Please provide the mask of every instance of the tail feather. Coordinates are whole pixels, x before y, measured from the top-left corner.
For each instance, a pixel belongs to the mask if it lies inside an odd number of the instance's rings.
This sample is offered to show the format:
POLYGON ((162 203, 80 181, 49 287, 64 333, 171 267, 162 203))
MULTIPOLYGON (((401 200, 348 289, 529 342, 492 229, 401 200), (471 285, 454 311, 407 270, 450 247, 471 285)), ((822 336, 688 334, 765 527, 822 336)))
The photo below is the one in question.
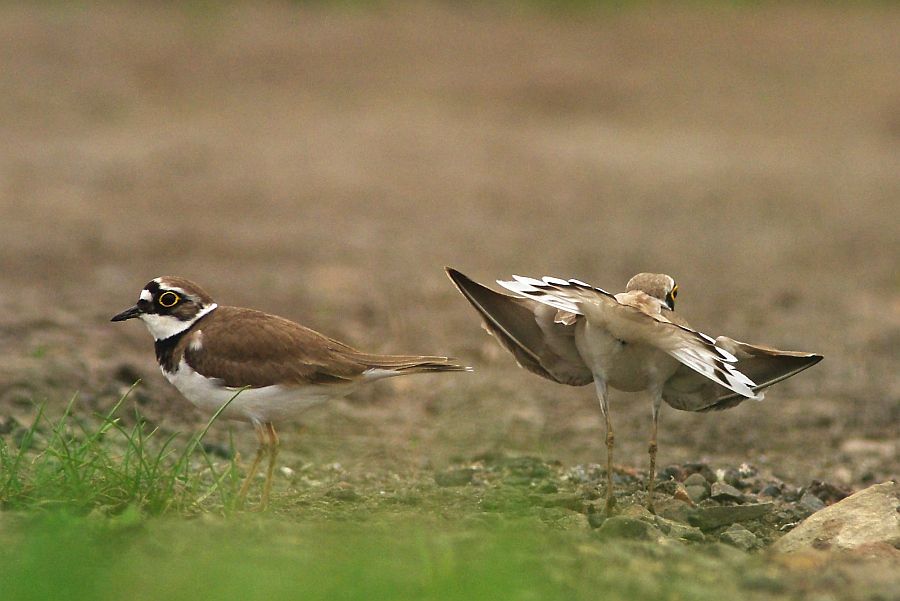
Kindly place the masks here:
POLYGON ((362 354, 356 359, 368 368, 367 372, 378 377, 386 377, 418 373, 455 372, 470 372, 474 370, 470 367, 457 364, 452 358, 435 356, 395 355, 376 355, 362 354))

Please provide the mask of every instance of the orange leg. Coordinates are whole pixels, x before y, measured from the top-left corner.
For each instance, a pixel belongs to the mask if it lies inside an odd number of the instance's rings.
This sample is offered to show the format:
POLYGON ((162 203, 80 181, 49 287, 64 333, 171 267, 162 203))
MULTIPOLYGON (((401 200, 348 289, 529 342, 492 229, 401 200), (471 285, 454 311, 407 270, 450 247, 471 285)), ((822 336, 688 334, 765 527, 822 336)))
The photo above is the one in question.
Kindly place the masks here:
POLYGON ((265 430, 268 436, 269 460, 267 469, 266 478, 263 490, 260 510, 264 510, 267 506, 272 485, 273 474, 279 449, 279 440, 273 424, 269 422, 265 424, 265 430))
POLYGON ((256 452, 256 455, 247 474, 239 492, 239 507, 243 506, 251 483, 256 475, 259 465, 262 459, 269 451, 267 437, 266 439, 267 429, 262 423, 252 422, 259 441, 259 445, 256 452))

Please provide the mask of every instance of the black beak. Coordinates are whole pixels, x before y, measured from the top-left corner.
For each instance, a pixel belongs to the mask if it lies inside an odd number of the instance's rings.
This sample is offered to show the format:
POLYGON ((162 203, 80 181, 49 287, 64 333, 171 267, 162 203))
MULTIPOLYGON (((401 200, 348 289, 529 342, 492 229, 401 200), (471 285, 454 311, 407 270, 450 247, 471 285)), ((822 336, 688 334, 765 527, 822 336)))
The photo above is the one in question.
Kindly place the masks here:
POLYGON ((114 322, 122 321, 138 317, 144 312, 136 305, 135 305, 117 314, 110 319, 114 322))

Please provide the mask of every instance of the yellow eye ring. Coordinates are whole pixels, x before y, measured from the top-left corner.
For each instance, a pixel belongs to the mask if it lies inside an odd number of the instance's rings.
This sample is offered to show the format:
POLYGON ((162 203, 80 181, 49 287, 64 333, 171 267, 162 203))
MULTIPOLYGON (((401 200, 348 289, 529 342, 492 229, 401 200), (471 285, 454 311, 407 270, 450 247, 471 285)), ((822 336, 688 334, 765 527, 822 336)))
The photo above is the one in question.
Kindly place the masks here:
POLYGON ((675 285, 672 290, 671 293, 673 299, 677 298, 678 290, 678 285, 675 285))
POLYGON ((159 305, 165 308, 169 308, 174 306, 181 300, 178 294, 171 291, 165 291, 159 296, 158 301, 159 305))

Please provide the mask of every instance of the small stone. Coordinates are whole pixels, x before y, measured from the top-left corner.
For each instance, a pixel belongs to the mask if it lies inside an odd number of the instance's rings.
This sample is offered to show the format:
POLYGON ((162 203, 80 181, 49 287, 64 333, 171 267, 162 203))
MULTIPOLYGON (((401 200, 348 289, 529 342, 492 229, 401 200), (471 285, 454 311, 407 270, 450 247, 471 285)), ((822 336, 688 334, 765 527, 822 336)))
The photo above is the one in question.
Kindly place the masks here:
POLYGON ((711 487, 710 497, 718 501, 743 503, 745 500, 745 496, 732 485, 722 482, 714 482, 711 487))
POLYGON ((773 502, 728 506, 698 507, 688 520, 690 524, 698 527, 704 531, 712 530, 719 527, 735 523, 748 521, 761 518, 771 511, 773 507, 773 502))
POLYGON ((758 538, 751 532, 739 524, 734 524, 719 536, 720 540, 744 551, 750 551, 759 548, 761 544, 758 538))
POLYGON ((702 542, 705 538, 702 532, 698 528, 694 527, 658 516, 653 521, 659 529, 665 534, 671 538, 692 542, 702 542))
POLYGON ((722 479, 725 483, 735 486, 742 480, 740 473, 737 469, 731 468, 727 468, 724 472, 722 479))
POLYGON ((292 478, 295 474, 295 470, 287 466, 283 466, 279 468, 279 472, 285 477, 288 478, 292 478))
POLYGON ((832 504, 844 499, 850 495, 850 491, 844 489, 829 483, 817 480, 813 480, 807 488, 807 492, 812 494, 827 504, 832 504))
POLYGON ((704 486, 686 486, 685 490, 690 499, 695 503, 699 503, 709 497, 709 493, 708 489, 704 486))
POLYGON ((799 489, 792 487, 786 486, 782 488, 782 496, 785 501, 790 502, 796 502, 801 498, 801 493, 799 489))
POLYGON ((464 486, 473 481, 475 470, 472 468, 454 468, 435 473, 434 478, 436 485, 443 487, 451 487, 464 486))
POLYGON ((605 520, 597 531, 597 535, 602 539, 617 538, 636 540, 656 541, 664 536, 660 530, 651 524, 639 519, 622 516, 613 516, 605 520))
POLYGON ((700 486, 709 487, 709 482, 699 473, 694 473, 687 477, 683 482, 685 486, 700 486))
POLYGON ((778 498, 781 494, 781 487, 775 484, 768 484, 758 493, 762 496, 765 496, 773 498, 778 498))
POLYGON ((591 528, 597 528, 601 527, 604 522, 607 518, 604 513, 589 513, 587 516, 588 522, 591 528))
POLYGON ((657 502, 655 507, 657 515, 661 516, 666 519, 686 524, 690 523, 690 520, 697 510, 686 503, 673 499, 665 499, 657 502))
POLYGON ((624 508, 619 515, 625 517, 639 519, 652 523, 655 519, 655 515, 642 505, 638 504, 632 504, 634 505, 629 505, 624 508))
POLYGON ((695 473, 687 477, 684 482, 685 491, 693 502, 697 503, 709 497, 710 490, 710 486, 706 479, 699 473, 695 473))
POLYGON ((682 487, 681 483, 671 479, 666 480, 658 480, 655 485, 655 492, 661 494, 673 496, 679 488, 682 487))
POLYGON ((708 465, 704 463, 686 463, 683 467, 688 474, 698 473, 709 483, 715 482, 717 479, 716 475, 708 465))
POLYGON ((800 497, 799 505, 804 508, 813 513, 825 508, 825 503, 820 499, 818 497, 807 491, 800 497))

